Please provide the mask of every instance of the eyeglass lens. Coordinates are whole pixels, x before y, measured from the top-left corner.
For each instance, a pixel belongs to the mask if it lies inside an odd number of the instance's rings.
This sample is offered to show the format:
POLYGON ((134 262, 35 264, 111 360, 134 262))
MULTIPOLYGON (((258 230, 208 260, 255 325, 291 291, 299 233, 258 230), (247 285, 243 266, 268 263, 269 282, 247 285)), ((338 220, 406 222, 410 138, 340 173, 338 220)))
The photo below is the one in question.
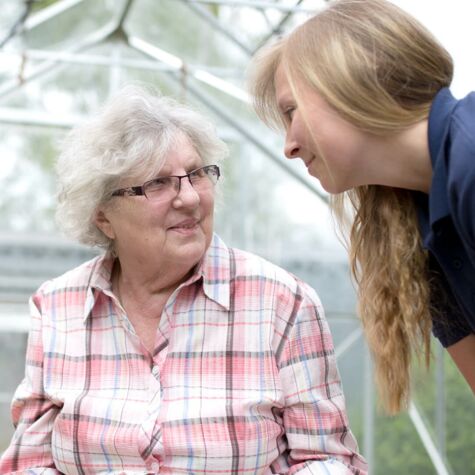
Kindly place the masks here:
POLYGON ((194 170, 188 174, 183 176, 176 176, 158 177, 144 184, 144 192, 147 198, 151 200, 167 200, 179 193, 182 185, 181 180, 188 180, 196 191, 205 191, 213 188, 219 177, 219 168, 214 165, 210 165, 194 170))

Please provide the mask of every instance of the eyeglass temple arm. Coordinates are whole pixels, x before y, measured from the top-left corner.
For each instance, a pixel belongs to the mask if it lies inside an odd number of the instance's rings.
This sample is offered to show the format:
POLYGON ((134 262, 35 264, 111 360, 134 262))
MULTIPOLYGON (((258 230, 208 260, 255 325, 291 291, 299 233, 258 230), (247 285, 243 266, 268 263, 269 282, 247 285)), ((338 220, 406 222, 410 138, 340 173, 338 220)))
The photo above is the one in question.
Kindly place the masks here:
POLYGON ((130 187, 117 190, 111 195, 114 196, 122 196, 126 195, 131 196, 138 196, 146 194, 144 193, 143 186, 132 186, 134 187, 130 187))

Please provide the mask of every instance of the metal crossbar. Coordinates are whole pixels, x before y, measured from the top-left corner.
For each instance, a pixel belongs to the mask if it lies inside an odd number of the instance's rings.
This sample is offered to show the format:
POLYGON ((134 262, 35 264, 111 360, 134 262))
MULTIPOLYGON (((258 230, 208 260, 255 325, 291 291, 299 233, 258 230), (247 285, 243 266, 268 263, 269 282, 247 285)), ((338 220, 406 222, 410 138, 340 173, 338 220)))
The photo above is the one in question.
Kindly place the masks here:
MULTIPOLYGON (((247 7, 262 10, 275 10, 283 12, 298 13, 314 13, 316 8, 304 7, 296 5, 288 5, 260 0, 179 0, 184 3, 195 4, 203 4, 236 7, 247 7)), ((324 1, 319 2, 324 4, 324 1)))
POLYGON ((409 407, 409 416, 432 463, 438 475, 449 475, 451 474, 434 442, 424 421, 417 407, 412 400, 409 407))

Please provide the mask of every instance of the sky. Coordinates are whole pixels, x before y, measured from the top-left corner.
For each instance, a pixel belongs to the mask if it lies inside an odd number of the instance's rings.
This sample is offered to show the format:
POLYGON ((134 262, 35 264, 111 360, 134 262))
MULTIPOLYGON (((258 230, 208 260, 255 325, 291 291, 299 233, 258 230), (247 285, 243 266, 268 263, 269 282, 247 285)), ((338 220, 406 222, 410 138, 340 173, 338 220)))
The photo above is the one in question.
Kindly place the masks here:
POLYGON ((454 60, 454 78, 451 89, 454 95, 460 99, 475 88, 475 1, 471 0, 390 0, 395 4, 412 14, 430 30, 451 54, 454 60))

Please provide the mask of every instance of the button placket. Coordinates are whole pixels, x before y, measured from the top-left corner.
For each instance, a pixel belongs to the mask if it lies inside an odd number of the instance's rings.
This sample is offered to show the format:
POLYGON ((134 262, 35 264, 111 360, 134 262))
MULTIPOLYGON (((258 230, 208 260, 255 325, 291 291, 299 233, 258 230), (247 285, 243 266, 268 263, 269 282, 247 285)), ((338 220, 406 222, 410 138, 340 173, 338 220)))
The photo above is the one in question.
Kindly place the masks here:
POLYGON ((459 270, 463 268, 463 262, 462 260, 458 258, 454 258, 452 261, 452 266, 453 264, 454 269, 459 270))
POLYGON ((155 379, 159 380, 160 372, 159 366, 158 365, 154 363, 152 367, 152 374, 155 378, 155 379))

